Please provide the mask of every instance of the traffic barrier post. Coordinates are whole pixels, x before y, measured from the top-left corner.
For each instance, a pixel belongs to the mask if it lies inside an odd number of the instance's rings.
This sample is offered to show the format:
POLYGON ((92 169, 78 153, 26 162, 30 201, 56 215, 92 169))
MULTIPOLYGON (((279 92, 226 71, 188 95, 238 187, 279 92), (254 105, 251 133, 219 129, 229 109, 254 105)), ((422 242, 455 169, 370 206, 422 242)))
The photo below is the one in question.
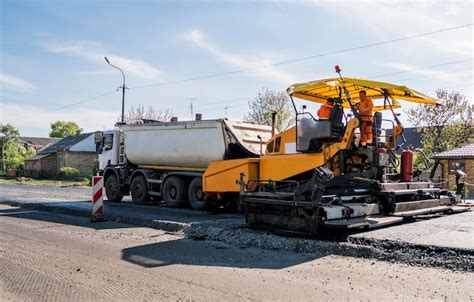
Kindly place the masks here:
POLYGON ((92 216, 91 221, 93 222, 97 222, 104 221, 103 214, 104 216, 103 195, 103 177, 101 176, 93 176, 92 181, 92 216))

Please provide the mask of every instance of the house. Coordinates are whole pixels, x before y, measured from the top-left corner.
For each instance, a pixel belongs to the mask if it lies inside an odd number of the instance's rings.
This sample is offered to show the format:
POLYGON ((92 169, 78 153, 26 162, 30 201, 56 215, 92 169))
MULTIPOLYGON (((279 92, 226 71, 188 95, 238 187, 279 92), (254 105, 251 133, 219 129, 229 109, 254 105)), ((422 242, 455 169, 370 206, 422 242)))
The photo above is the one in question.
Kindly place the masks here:
POLYGON ((24 171, 25 176, 29 177, 58 178, 61 167, 73 167, 79 170, 82 175, 86 176, 91 175, 94 162, 97 158, 96 148, 94 140, 94 133, 86 133, 64 138, 39 150, 36 155, 25 160, 24 171))
POLYGON ((432 157, 435 161, 435 165, 439 165, 442 169, 439 169, 441 178, 448 180, 447 187, 451 187, 455 185, 455 171, 459 169, 467 174, 467 183, 474 183, 474 142, 454 149, 434 154, 432 157))
MULTIPOLYGON (((415 149, 421 148, 423 147, 422 142, 422 135, 423 129, 418 130, 418 128, 414 127, 407 127, 406 129, 405 127, 403 134, 406 140, 405 144, 400 136, 397 140, 397 145, 399 145, 403 144, 404 148, 402 149, 397 149, 395 153, 400 154, 402 150, 409 146, 413 147, 415 149)), ((392 129, 387 129, 387 137, 390 137, 392 133, 392 129)))
POLYGON ((26 149, 34 148, 37 151, 52 144, 53 144, 58 141, 62 139, 61 138, 57 138, 31 137, 20 137, 20 144, 26 149))

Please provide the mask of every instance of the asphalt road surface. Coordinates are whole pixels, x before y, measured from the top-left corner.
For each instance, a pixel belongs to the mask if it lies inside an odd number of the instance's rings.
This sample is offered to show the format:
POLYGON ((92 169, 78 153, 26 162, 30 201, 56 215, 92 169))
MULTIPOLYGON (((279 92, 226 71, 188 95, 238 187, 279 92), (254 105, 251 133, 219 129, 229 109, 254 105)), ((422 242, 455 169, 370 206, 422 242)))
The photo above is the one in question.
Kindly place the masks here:
POLYGON ((349 257, 262 250, 254 248, 241 249, 237 247, 214 241, 197 241, 161 231, 112 222, 93 224, 86 218, 61 215, 0 205, 0 301, 50 301, 131 300, 135 301, 168 300, 320 300, 474 300, 472 285, 474 281, 474 274, 431 268, 412 267, 407 265, 349 257))

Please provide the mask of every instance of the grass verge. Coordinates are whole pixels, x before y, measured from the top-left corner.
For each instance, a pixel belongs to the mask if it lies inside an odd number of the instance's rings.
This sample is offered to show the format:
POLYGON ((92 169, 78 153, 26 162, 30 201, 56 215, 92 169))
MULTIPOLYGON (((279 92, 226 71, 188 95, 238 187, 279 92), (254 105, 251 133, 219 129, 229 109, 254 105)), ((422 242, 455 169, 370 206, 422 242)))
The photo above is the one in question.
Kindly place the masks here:
POLYGON ((24 184, 40 186, 66 187, 75 187, 79 186, 84 187, 90 187, 90 181, 86 178, 79 180, 74 181, 72 180, 61 180, 41 179, 19 178, 0 178, 0 183, 13 184, 20 184, 18 185, 24 184))

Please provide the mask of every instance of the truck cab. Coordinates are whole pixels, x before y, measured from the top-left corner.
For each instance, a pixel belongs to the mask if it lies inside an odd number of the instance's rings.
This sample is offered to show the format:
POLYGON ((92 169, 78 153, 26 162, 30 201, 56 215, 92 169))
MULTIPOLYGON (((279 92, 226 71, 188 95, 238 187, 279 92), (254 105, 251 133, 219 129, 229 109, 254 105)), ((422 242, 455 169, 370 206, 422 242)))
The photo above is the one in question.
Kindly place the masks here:
POLYGON ((103 172, 107 166, 115 166, 119 164, 120 160, 120 155, 119 157, 120 149, 120 144, 122 133, 118 130, 108 130, 103 132, 99 132, 96 136, 96 144, 99 154, 98 158, 99 166, 99 171, 103 172))

